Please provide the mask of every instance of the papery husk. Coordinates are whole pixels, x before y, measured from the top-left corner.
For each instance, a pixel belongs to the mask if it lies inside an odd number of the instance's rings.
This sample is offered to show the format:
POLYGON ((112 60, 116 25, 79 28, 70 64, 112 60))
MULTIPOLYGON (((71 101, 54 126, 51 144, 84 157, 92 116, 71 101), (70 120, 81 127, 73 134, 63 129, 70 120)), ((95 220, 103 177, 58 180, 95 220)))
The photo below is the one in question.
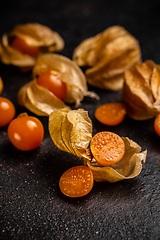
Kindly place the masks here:
POLYGON ((115 91, 122 89, 124 80, 124 72, 129 69, 136 64, 141 62, 141 52, 140 47, 138 41, 121 26, 113 26, 100 33, 93 37, 87 39, 82 42, 74 51, 73 56, 73 60, 80 66, 86 67, 87 69, 85 73, 87 80, 89 84, 99 88, 112 90, 115 91))
POLYGON ((70 110, 65 108, 51 113, 49 117, 49 131, 51 138, 56 146, 63 151, 68 152, 79 157, 83 159, 84 165, 86 165, 92 170, 95 181, 103 182, 101 181, 115 182, 126 179, 130 179, 136 177, 141 172, 142 168, 142 162, 145 162, 147 153, 147 150, 141 152, 141 147, 135 142, 126 137, 122 137, 125 144, 125 154, 123 158, 117 163, 111 166, 105 167, 99 164, 93 157, 91 153, 90 149, 88 149, 89 144, 92 138, 92 122, 88 116, 88 112, 82 109, 74 110, 70 110))
POLYGON ((88 91, 87 83, 86 78, 84 74, 77 64, 68 58, 58 54, 48 53, 43 55, 38 58, 35 65, 33 69, 33 77, 39 76, 39 75, 48 70, 53 70, 59 79, 60 79, 67 84, 67 96, 64 100, 64 102, 69 103, 67 104, 75 103, 75 106, 78 107, 80 106, 80 102, 83 100, 84 96, 90 96, 88 97, 99 99, 99 97, 96 93, 88 91))
POLYGON ((30 82, 24 85, 19 91, 17 96, 18 100, 18 102, 22 107, 26 107, 29 110, 35 114, 39 116, 48 116, 52 113, 50 112, 56 111, 62 108, 66 107, 65 103, 58 98, 51 92, 45 88, 37 84, 36 78, 30 82))
POLYGON ((8 41, 8 37, 6 34, 2 36, 2 39, 0 44, 1 46, 1 61, 5 64, 9 65, 10 64, 19 67, 30 67, 30 70, 32 67, 35 63, 35 58, 32 57, 26 54, 22 54, 22 53, 15 49, 10 46, 8 41))
POLYGON ((3 82, 1 76, 0 78, 0 95, 2 93, 3 89, 3 82))
POLYGON ((160 114, 160 65, 156 65, 153 61, 148 60, 143 63, 139 64, 136 66, 127 71, 126 71, 124 80, 125 78, 124 86, 122 94, 122 102, 126 105, 127 113, 130 117, 136 120, 144 120, 152 118, 160 114))
POLYGON ((138 144, 126 137, 122 137, 123 140, 125 144, 125 154, 123 158, 120 161, 113 165, 105 167, 97 163, 95 159, 85 161, 85 164, 92 170, 94 178, 94 180, 98 182, 102 182, 107 181, 112 183, 123 180, 127 179, 131 179, 139 175, 142 169, 142 162, 145 163, 147 152, 147 150, 141 152, 141 148, 138 144))
POLYGON ((62 109, 51 113, 49 117, 49 131, 51 138, 56 146, 63 151, 67 152, 72 153, 72 154, 84 159, 89 159, 87 148, 92 137, 92 123, 89 117, 88 116, 88 112, 82 109, 74 110, 70 110, 66 108, 62 109))
POLYGON ((27 23, 29 24, 19 25, 15 26, 12 31, 8 34, 4 34, 2 37, 0 45, 0 49, 1 61, 5 64, 10 64, 15 65, 15 66, 24 68, 25 67, 30 67, 34 66, 36 58, 31 57, 30 55, 24 54, 22 53, 10 46, 10 39, 13 37, 19 37, 25 41, 28 45, 35 47, 39 47, 40 49, 40 54, 48 52, 56 52, 61 51, 64 47, 64 41, 60 35, 46 26, 42 25, 38 23, 27 23))

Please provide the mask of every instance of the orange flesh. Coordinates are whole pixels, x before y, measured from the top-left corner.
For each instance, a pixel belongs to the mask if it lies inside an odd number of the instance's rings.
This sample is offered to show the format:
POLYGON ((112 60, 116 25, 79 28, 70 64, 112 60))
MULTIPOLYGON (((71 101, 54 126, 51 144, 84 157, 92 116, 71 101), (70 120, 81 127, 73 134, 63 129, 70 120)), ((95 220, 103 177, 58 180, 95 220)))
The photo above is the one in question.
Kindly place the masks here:
POLYGON ((15 108, 13 104, 9 99, 2 97, 0 97, 0 127, 6 126, 14 117, 16 112, 15 108))
POLYGON ((10 44, 12 47, 24 54, 27 54, 33 57, 34 58, 38 56, 39 52, 39 47, 37 47, 29 46, 25 41, 18 37, 14 37, 10 44))
POLYGON ((110 126, 114 126, 120 124, 124 119, 126 115, 126 109, 124 104, 122 103, 108 103, 100 106, 96 109, 95 114, 96 119, 103 124, 110 126))
POLYGON ((114 164, 121 160, 124 155, 125 151, 125 146, 124 142, 120 136, 114 133, 110 132, 107 132, 103 131, 105 132, 100 132, 93 136, 91 143, 91 151, 94 157, 98 163, 104 166, 109 166, 114 164))
POLYGON ((30 116, 24 116, 16 118, 15 119, 11 121, 8 127, 8 135, 9 139, 14 146, 18 149, 24 151, 29 151, 34 149, 38 147, 42 141, 43 139, 44 133, 44 129, 42 123, 37 118, 30 116))
POLYGON ((90 192, 93 187, 94 180, 92 171, 86 166, 82 166, 84 165, 80 166, 76 166, 69 169, 65 172, 64 172, 59 181, 59 185, 60 189, 64 195, 75 198, 77 197, 81 197, 86 195, 90 192))
POLYGON ((54 74, 56 73, 52 70, 49 70, 45 72, 38 76, 37 81, 37 83, 50 91, 57 97, 63 101, 66 98, 67 94, 67 88, 66 83, 65 83, 54 74))
POLYGON ((157 135, 160 136, 160 115, 159 115, 155 118, 154 125, 154 129, 157 135))

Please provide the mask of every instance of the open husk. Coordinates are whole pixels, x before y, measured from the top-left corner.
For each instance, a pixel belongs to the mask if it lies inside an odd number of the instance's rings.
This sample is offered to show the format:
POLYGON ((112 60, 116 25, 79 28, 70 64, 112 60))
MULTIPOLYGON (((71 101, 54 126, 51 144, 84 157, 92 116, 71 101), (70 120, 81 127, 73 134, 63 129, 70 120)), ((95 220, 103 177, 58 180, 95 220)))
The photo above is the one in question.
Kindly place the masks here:
POLYGON ((43 54, 41 53, 52 52, 56 52, 61 51, 64 47, 64 41, 60 35, 46 26, 42 25, 38 23, 27 23, 29 24, 19 25, 15 26, 12 31, 8 34, 4 34, 2 37, 0 44, 0 49, 1 61, 5 64, 11 64, 21 68, 27 67, 25 68, 33 67, 35 63, 36 60, 37 59, 27 54, 24 54, 14 48, 10 46, 10 42, 13 37, 18 37, 25 41, 29 46, 35 47, 39 47, 40 49, 39 55, 43 54))
POLYGON ((85 72, 88 83, 94 86, 99 88, 112 90, 116 91, 122 89, 124 80, 124 72, 136 64, 141 62, 141 52, 139 44, 137 40, 121 26, 113 26, 108 28, 102 32, 93 37, 86 39, 80 43, 78 47, 74 51, 73 56, 73 60, 80 66, 86 67, 87 69, 85 72))
POLYGON ((66 107, 65 103, 59 99, 51 92, 43 87, 37 84, 36 78, 30 82, 24 85, 19 91, 17 95, 18 102, 22 107, 26 107, 29 110, 35 114, 39 116, 49 116, 51 112, 66 107))
POLYGON ((127 113, 131 118, 138 120, 144 120, 152 118, 160 114, 160 65, 156 65, 153 61, 148 60, 143 63, 139 64, 136 66, 127 71, 126 71, 124 79, 125 79, 124 86, 122 94, 122 102, 126 105, 127 113))
POLYGON ((113 165, 106 167, 102 166, 96 162, 97 161, 93 158, 90 162, 89 159, 86 163, 88 167, 92 170, 94 177, 95 181, 101 182, 106 181, 113 183, 114 182, 120 181, 126 179, 130 179, 135 177, 140 174, 140 173, 142 169, 142 162, 145 162, 147 153, 147 150, 141 152, 141 148, 138 144, 126 137, 122 137, 123 140, 125 144, 125 154, 123 158, 120 161, 113 165))
POLYGON ((84 74, 78 65, 68 58, 58 54, 48 53, 40 56, 37 60, 35 65, 33 69, 33 79, 30 83, 26 84, 22 87, 18 93, 18 101, 21 106, 25 106, 27 108, 31 111, 38 115, 50 115, 51 112, 66 107, 65 103, 69 104, 74 103, 77 108, 85 96, 88 96, 93 98, 100 99, 96 93, 88 91, 86 79, 84 74), (67 95, 63 102, 59 99, 51 92, 43 87, 38 85, 36 80, 37 76, 38 76, 47 71, 48 70, 53 70, 56 76, 64 82, 66 83, 67 87, 67 95))
POLYGON ((138 144, 126 137, 122 137, 125 144, 125 154, 123 158, 117 163, 111 166, 105 167, 97 163, 97 162, 93 157, 91 153, 90 149, 88 149, 89 144, 92 138, 92 122, 88 116, 88 112, 82 109, 70 110, 65 108, 60 110, 52 112, 49 118, 49 131, 51 138, 56 146, 63 151, 65 151, 77 156, 83 159, 85 165, 86 165, 92 170, 94 177, 95 181, 104 182, 102 181, 115 182, 126 179, 130 179, 135 177, 141 173, 142 167, 142 162, 145 162, 147 153, 147 150, 141 152, 141 148, 138 144))

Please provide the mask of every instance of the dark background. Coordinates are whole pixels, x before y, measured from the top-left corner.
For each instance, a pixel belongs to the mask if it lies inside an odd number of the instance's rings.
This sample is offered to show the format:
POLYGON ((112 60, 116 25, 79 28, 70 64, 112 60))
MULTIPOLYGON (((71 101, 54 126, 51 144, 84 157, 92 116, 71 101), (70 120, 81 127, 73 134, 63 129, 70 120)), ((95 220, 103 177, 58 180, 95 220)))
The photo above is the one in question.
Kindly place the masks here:
MULTIPOLYGON (((2 189, 1 200, 2 206, 1 210, 0 239, 22 239, 26 240, 30 239, 45 240, 51 239, 78 240, 84 239, 91 240, 100 239, 104 240, 109 239, 143 239, 156 240, 160 239, 160 183, 159 179, 160 169, 160 139, 156 134, 153 127, 154 119, 143 121, 135 121, 126 117, 123 123, 115 127, 107 127, 97 122, 94 117, 94 111, 101 103, 120 101, 122 91, 114 92, 99 90, 89 86, 89 90, 96 91, 102 99, 99 101, 84 98, 81 107, 88 111, 93 123, 93 134, 103 130, 113 131, 121 136, 127 136, 142 146, 142 150, 148 149, 147 158, 140 175, 133 179, 119 182, 112 184, 107 182, 101 183, 95 182, 93 190, 86 197, 75 199, 66 198, 59 190, 58 183, 60 177, 64 171, 73 166, 82 164, 82 160, 68 153, 63 152, 56 148, 50 138, 48 131, 48 117, 39 117, 45 127, 45 136, 43 142, 36 150, 29 152, 22 152, 14 148, 8 140, 7 127, 0 128, 0 159, 2 170, 1 181, 2 189)), ((11 31, 14 25, 32 22, 37 22, 47 26, 59 33, 65 41, 65 47, 61 54, 71 58, 75 47, 84 39, 93 36, 111 26, 120 25, 127 29, 140 43, 143 61, 150 59, 160 65, 160 2, 155 0, 151 1, 130 0, 122 1, 114 0, 110 1, 104 0, 93 1, 89 0, 57 1, 50 0, 38 1, 33 0, 23 1, 14 0, 12 1, 1 1, 0 22, 0 36, 11 31)), ((0 74, 4 83, 3 97, 9 98, 14 104, 16 108, 16 115, 24 111, 31 115, 35 115, 18 106, 16 94, 22 85, 31 80, 31 73, 23 74, 12 66, 6 66, 0 63, 0 74)))

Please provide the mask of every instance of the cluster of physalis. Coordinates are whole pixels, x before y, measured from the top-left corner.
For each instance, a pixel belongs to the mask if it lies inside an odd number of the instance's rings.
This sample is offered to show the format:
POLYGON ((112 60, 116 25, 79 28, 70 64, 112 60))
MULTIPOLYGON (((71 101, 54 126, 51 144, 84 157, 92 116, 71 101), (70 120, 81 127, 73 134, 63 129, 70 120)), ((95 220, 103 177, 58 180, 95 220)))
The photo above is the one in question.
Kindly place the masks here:
MULTIPOLYGON (((47 27, 36 23, 16 26, 9 34, 4 34, 0 43, 0 53, 1 61, 5 64, 11 64, 17 67, 24 72, 31 70, 33 79, 25 85, 21 87, 17 95, 18 103, 38 116, 47 116, 49 120, 49 131, 51 138, 56 146, 63 151, 69 152, 83 160, 83 165, 79 166, 75 166, 64 173, 60 179, 59 184, 60 189, 66 196, 73 197, 80 197, 84 196, 90 192, 93 186, 94 180, 100 182, 104 181, 113 182, 136 177, 141 171, 142 167, 142 162, 146 161, 147 150, 141 152, 141 147, 136 143, 127 137, 121 137, 115 133, 106 131, 100 132, 92 137, 92 122, 88 115, 88 111, 78 108, 85 95, 98 100, 99 96, 94 92, 88 91, 87 84, 88 83, 95 87, 113 91, 122 90, 122 101, 118 103, 107 103, 99 106, 95 111, 95 118, 104 125, 114 126, 120 124, 124 119, 126 114, 130 117, 137 120, 143 120, 155 117, 154 128, 157 134, 160 136, 160 66, 151 61, 141 62, 141 51, 137 40, 122 27, 118 26, 114 26, 109 28, 95 36, 85 40, 74 50, 73 56, 73 60, 59 54, 52 53, 62 50, 64 46, 64 42, 60 35, 47 27), (77 110, 72 110, 69 105, 74 102, 77 110), (82 66, 86 68, 85 73, 81 69, 82 66)), ((0 127, 8 126, 8 137, 12 144, 18 149, 22 151, 29 151, 38 147, 42 142, 44 135, 44 127, 38 118, 30 116, 23 112, 15 119, 16 111, 14 105, 10 100, 0 96, 0 127)), ((0 77, 0 94, 3 89, 3 83, 0 77)))

